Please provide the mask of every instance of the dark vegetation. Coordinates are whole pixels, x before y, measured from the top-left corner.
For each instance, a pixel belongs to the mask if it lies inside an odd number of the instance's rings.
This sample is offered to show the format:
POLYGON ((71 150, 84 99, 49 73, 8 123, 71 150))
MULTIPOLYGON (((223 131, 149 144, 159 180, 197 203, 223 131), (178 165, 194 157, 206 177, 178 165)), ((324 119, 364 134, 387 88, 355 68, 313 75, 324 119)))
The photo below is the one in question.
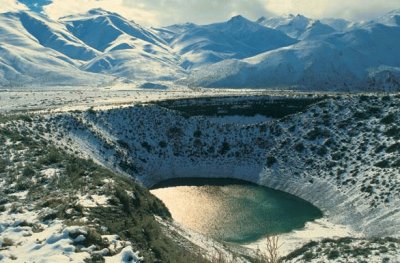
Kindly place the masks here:
POLYGON ((389 252, 396 253, 396 249, 400 244, 400 240, 395 238, 377 238, 369 240, 364 240, 347 237, 335 239, 328 238, 317 242, 316 241, 312 241, 299 248, 282 258, 283 262, 289 261, 288 262, 301 260, 302 261, 308 262, 314 259, 321 259, 325 257, 330 261, 340 258, 346 261, 346 259, 357 259, 357 262, 369 262, 369 257, 372 255, 379 256, 389 252))
POLYGON ((228 98, 208 98, 192 99, 188 100, 184 99, 178 100, 169 100, 160 102, 156 102, 156 104, 162 107, 178 111, 187 117, 198 116, 226 116, 230 115, 249 116, 261 115, 277 119, 299 112, 304 111, 309 106, 324 99, 324 98, 305 97, 293 98, 286 98, 259 96, 261 97, 254 97, 230 98, 231 102, 228 98))

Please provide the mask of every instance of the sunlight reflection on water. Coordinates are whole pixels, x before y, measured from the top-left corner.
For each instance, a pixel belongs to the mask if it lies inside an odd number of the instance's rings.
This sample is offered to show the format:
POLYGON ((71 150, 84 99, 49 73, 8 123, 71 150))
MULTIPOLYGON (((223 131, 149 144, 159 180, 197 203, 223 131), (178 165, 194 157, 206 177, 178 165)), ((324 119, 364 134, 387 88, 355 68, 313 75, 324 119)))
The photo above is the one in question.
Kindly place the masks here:
POLYGON ((256 240, 270 233, 282 233, 303 227, 306 222, 323 216, 320 211, 309 203, 291 195, 264 187, 237 181, 221 179, 186 179, 178 186, 179 179, 169 180, 172 185, 168 186, 168 182, 160 188, 151 190, 152 193, 164 202, 170 211, 174 220, 191 229, 216 238, 231 242, 244 243, 256 240))

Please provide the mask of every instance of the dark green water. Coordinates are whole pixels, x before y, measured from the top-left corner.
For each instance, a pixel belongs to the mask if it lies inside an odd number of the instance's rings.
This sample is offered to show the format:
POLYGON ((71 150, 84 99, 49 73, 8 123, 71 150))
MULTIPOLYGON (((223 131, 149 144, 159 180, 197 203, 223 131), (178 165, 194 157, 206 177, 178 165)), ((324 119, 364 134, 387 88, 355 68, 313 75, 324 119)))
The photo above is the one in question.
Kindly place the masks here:
POLYGON ((165 203, 175 220, 185 226, 206 235, 229 242, 244 243, 255 241, 268 234, 280 234, 304 227, 306 222, 322 217, 321 211, 310 203, 292 195, 265 187, 238 180, 226 179, 215 179, 188 178, 184 179, 174 179, 162 182, 150 191, 165 203))

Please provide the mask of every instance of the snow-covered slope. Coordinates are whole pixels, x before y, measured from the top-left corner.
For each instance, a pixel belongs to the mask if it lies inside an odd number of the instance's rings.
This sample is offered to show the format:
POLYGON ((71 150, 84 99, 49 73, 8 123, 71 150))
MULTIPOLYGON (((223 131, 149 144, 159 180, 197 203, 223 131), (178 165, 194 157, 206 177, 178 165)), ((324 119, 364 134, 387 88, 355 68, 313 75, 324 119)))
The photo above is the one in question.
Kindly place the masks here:
POLYGON ((115 50, 115 41, 122 35, 126 35, 130 36, 131 40, 141 40, 163 48, 162 43, 163 41, 155 35, 149 30, 144 28, 132 21, 129 21, 118 14, 106 11, 102 9, 92 9, 86 13, 78 15, 64 17, 59 20, 65 23, 69 31, 84 42, 95 49, 101 51, 101 52, 115 50))
POLYGON ((346 30, 354 24, 353 22, 343 19, 339 18, 324 18, 326 19, 322 19, 321 22, 333 28, 337 31, 344 31, 346 30))
POLYGON ((318 20, 314 20, 306 17, 302 15, 295 15, 291 14, 286 16, 273 17, 269 18, 262 17, 257 20, 257 23, 266 27, 275 29, 279 30, 292 37, 296 39, 303 39, 310 35, 314 36, 319 35, 331 33, 335 31, 335 29, 328 25, 318 20), (308 33, 312 29, 312 34, 308 33), (304 34, 308 34, 305 37, 304 35, 304 34))
POLYGON ((43 15, 28 11, 9 12, 0 14, 0 86, 13 86, 37 84, 52 85, 94 85, 112 81, 117 77, 130 80, 137 79, 153 80, 158 79, 171 79, 182 77, 184 70, 179 67, 179 56, 174 55, 164 41, 148 30, 115 14, 102 10, 96 9, 81 15, 66 17, 58 21, 54 21, 43 15))
POLYGON ((263 27, 241 16, 236 16, 225 22, 201 26, 192 24, 177 25, 165 28, 159 29, 160 35, 164 37, 170 44, 174 51, 182 55, 183 59, 182 67, 186 68, 194 68, 206 64, 214 63, 225 59, 234 58, 243 58, 252 56, 266 51, 293 44, 297 41, 289 37, 280 31, 263 27))
POLYGON ((94 56, 96 52, 84 45, 79 40, 68 34, 62 26, 52 23, 46 18, 27 11, 20 11, 22 12, 0 14, 0 33, 1 37, 0 48, 0 85, 5 86, 23 85, 27 83, 44 84, 59 84, 80 85, 85 84, 90 82, 97 83, 104 81, 110 78, 103 76, 99 76, 82 72, 78 68, 82 62, 70 58, 80 56, 83 60, 94 56))
POLYGON ((376 74, 384 67, 386 72, 397 72, 400 65, 400 27, 389 26, 378 23, 368 23, 355 27, 347 32, 322 35, 312 37, 312 29, 306 39, 294 45, 274 50, 243 60, 228 60, 194 71, 187 81, 192 85, 215 87, 265 87, 269 88, 280 87, 293 87, 302 89, 323 90, 366 90, 370 89, 381 90, 389 86, 396 90, 400 89, 399 85, 392 85, 400 80, 396 78, 397 74, 391 74, 391 78, 383 79, 379 77, 380 81, 378 86, 376 80, 376 74), (387 80, 390 84, 386 85, 387 80))
POLYGON ((130 79, 172 79, 181 76, 184 71, 178 66, 180 58, 172 53, 165 41, 160 38, 149 29, 144 28, 132 21, 126 19, 117 14, 100 9, 92 9, 88 13, 75 16, 71 16, 62 18, 61 22, 65 23, 69 31, 75 36, 88 45, 102 53, 82 67, 83 70, 113 75, 130 79))
POLYGON ((319 37, 320 36, 322 36, 330 34, 336 32, 336 30, 328 25, 322 23, 318 20, 317 20, 312 23, 308 25, 308 26, 304 32, 304 33, 298 38, 302 40, 307 39, 315 39, 319 37))

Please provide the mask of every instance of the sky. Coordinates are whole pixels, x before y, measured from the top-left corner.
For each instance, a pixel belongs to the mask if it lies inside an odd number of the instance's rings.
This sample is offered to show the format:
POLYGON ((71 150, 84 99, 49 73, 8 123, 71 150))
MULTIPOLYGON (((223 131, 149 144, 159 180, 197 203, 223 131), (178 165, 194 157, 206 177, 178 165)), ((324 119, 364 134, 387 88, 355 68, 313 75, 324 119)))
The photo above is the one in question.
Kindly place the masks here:
POLYGON ((84 12, 93 8, 100 8, 119 13, 129 19, 146 26, 163 26, 178 23, 191 22, 202 24, 224 21, 235 15, 241 15, 254 20, 262 16, 274 16, 286 14, 302 14, 309 17, 318 19, 331 17, 342 18, 355 21, 366 20, 382 15, 394 9, 400 9, 400 0, 0 0, 0 12, 28 8, 35 11, 45 13, 55 19, 67 15, 84 12))

